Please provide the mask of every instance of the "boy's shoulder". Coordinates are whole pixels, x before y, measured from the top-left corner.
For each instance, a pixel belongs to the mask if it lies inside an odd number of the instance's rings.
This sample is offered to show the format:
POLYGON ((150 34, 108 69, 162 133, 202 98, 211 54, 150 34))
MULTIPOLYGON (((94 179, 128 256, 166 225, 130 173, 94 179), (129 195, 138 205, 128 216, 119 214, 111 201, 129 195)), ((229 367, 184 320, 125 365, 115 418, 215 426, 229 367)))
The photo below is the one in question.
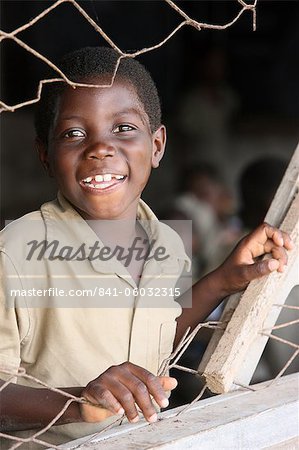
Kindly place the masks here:
POLYGON ((45 222, 43 212, 43 208, 49 206, 55 208, 56 200, 43 204, 40 209, 26 214, 21 217, 6 224, 5 228, 0 231, 0 251, 6 253, 11 253, 11 249, 17 249, 21 253, 24 245, 31 240, 41 240, 45 239, 45 222))
POLYGON ((36 232, 39 228, 41 231, 43 227, 42 224, 43 220, 42 219, 42 215, 40 209, 26 214, 19 218, 8 222, 5 227, 0 233, 1 238, 0 243, 4 242, 8 239, 17 239, 22 238, 36 232), (37 225, 31 228, 29 225, 37 225))

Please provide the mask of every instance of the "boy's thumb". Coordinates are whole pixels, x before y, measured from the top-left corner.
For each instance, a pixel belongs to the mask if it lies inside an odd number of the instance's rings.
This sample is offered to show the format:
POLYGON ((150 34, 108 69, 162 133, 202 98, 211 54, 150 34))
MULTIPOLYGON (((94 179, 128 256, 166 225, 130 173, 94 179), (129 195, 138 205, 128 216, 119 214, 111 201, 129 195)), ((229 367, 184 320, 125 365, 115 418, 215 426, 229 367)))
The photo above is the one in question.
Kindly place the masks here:
POLYGON ((266 260, 259 261, 253 264, 245 266, 244 269, 245 273, 245 277, 249 282, 257 278, 259 278, 269 274, 274 271, 276 271, 279 267, 279 261, 275 259, 264 259, 266 260))
POLYGON ((275 259, 264 259, 266 260, 259 261, 252 266, 255 266, 256 276, 258 278, 269 274, 274 271, 276 271, 279 267, 279 261, 275 259))
POLYGON ((176 388, 178 383, 176 379, 172 377, 164 376, 160 376, 159 379, 162 386, 165 391, 169 391, 174 389, 176 388))

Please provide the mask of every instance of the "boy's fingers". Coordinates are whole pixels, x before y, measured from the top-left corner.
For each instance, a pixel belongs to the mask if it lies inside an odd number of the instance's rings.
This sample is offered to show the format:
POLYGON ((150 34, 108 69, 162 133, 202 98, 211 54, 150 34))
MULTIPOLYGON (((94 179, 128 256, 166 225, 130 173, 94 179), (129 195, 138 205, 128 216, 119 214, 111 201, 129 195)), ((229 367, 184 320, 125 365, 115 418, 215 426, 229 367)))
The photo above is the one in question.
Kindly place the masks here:
POLYGON ((262 225, 262 228, 265 233, 266 237, 267 238, 271 239, 274 243, 276 245, 280 247, 285 247, 285 249, 290 250, 293 248, 293 244, 291 239, 289 235, 281 230, 278 229, 266 223, 262 225))
POLYGON ((95 405, 99 406, 108 410, 115 414, 121 414, 124 412, 120 403, 112 393, 109 389, 105 389, 101 387, 96 384, 94 384, 88 393, 83 392, 82 396, 95 405))
POLYGON ((271 238, 273 242, 277 245, 281 247, 284 245, 284 240, 283 235, 281 231, 272 227, 268 227, 270 228, 266 228, 266 235, 270 238, 271 238))
POLYGON ((171 377, 157 377, 145 369, 128 362, 117 366, 113 366, 98 378, 89 384, 82 394, 86 399, 95 404, 100 405, 110 411, 105 413, 105 410, 100 413, 100 409, 90 405, 90 409, 84 407, 82 415, 86 421, 97 421, 102 420, 105 414, 108 418, 111 413, 118 414, 125 413, 129 421, 136 422, 139 420, 137 406, 141 410, 146 420, 154 423, 157 419, 157 414, 152 399, 153 398, 160 407, 164 408, 168 406, 169 402, 165 391, 173 390, 177 386, 177 381, 171 377))
POLYGON ((267 263, 267 267, 269 272, 270 273, 276 270, 283 269, 280 271, 283 271, 284 264, 282 267, 280 263, 277 259, 270 259, 263 262, 267 263))
POLYGON ((99 422, 114 414, 123 414, 124 410, 121 405, 109 390, 105 390, 99 389, 97 393, 97 388, 94 388, 93 395, 83 392, 83 397, 95 405, 87 404, 81 404, 81 413, 84 421, 89 422, 99 422))
POLYGON ((288 234, 284 232, 282 232, 282 234, 284 242, 284 247, 288 250, 292 250, 294 246, 293 242, 288 234))
POLYGON ((280 247, 284 247, 285 249, 290 250, 293 248, 293 244, 291 239, 289 235, 281 230, 275 229, 274 230, 272 239, 274 243, 280 247))
MULTIPOLYGON (((141 368, 138 366, 133 366, 132 371, 144 384, 149 392, 160 407, 164 408, 168 406, 168 399, 165 390, 169 390, 162 387, 162 384, 159 377, 155 376, 150 372, 145 369, 141 368)), ((164 378, 170 378, 169 376, 164 378)))
POLYGON ((135 386, 131 389, 134 395, 135 401, 141 410, 146 420, 151 423, 157 421, 157 414, 149 394, 151 394, 160 407, 164 408, 168 406, 169 404, 168 398, 166 396, 165 391, 172 390, 177 386, 177 380, 171 377, 157 377, 151 374, 150 380, 147 378, 147 386, 140 380, 135 381, 135 386))
POLYGON ((273 249, 275 248, 276 254, 279 255, 278 259, 282 259, 285 266, 286 262, 286 250, 291 250, 293 246, 292 240, 288 234, 278 229, 267 224, 263 224, 255 230, 242 241, 243 245, 243 250, 247 248, 250 252, 253 259, 257 257, 261 256, 266 253, 272 253, 275 259, 276 257, 273 253, 273 249))
POLYGON ((122 383, 118 382, 111 382, 110 387, 111 391, 112 391, 114 396, 117 400, 123 409, 127 417, 130 422, 137 422, 139 418, 138 417, 138 412, 136 406, 136 402, 139 405, 134 396, 132 390, 122 383))
POLYGON ((263 276, 267 275, 276 270, 282 272, 284 266, 280 265, 280 262, 276 259, 269 259, 267 260, 259 261, 253 264, 249 265, 243 266, 242 271, 243 269, 243 275, 244 279, 248 281, 248 283, 252 280, 263 277, 263 276))
POLYGON ((157 418, 157 412, 154 406, 147 387, 143 382, 139 381, 138 381, 134 389, 134 396, 136 403, 142 412, 143 415, 146 420, 151 423, 156 422, 157 418))
POLYGON ((150 393, 154 395, 155 400, 166 396, 158 380, 158 378, 145 369, 142 368, 131 363, 124 363, 119 366, 110 367, 110 377, 107 376, 108 370, 104 376, 105 384, 109 390, 122 406, 129 421, 133 422, 137 422, 139 417, 138 416, 136 405, 140 408, 146 420, 153 422, 157 420, 156 410, 150 397, 150 393))
POLYGON ((178 383, 176 379, 172 377, 164 376, 160 376, 159 378, 160 384, 161 382, 162 388, 166 391, 168 391, 172 390, 176 388, 178 383))
POLYGON ((157 419, 156 410, 151 399, 150 394, 160 407, 164 408, 169 404, 167 396, 160 382, 159 378, 146 370, 138 367, 136 371, 138 373, 138 377, 133 381, 131 377, 128 381, 128 388, 133 392, 135 400, 137 404, 140 408, 146 420, 150 422, 155 422, 157 419))
POLYGON ((81 413, 82 420, 89 423, 93 423, 100 422, 104 420, 113 415, 114 415, 114 413, 106 409, 99 406, 95 406, 88 404, 82 404, 80 405, 81 413))
POLYGON ((260 276, 271 274, 270 273, 275 271, 282 272, 284 271, 285 264, 281 261, 277 259, 265 259, 267 260, 257 262, 255 265, 258 267, 256 269, 259 273, 264 274, 260 276))
POLYGON ((285 248, 283 247, 279 247, 274 245, 272 241, 269 240, 265 245, 265 252, 267 253, 271 253, 273 258, 279 261, 279 270, 281 269, 287 264, 288 260, 288 256, 285 248))

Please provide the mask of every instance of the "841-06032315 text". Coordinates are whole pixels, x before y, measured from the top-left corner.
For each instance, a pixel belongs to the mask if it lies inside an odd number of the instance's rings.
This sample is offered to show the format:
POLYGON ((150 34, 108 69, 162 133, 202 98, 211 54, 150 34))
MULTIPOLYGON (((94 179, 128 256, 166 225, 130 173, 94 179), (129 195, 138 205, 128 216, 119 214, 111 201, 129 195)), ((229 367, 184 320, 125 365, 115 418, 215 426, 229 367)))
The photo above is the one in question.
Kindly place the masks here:
POLYGON ((12 289, 10 293, 12 297, 18 296, 19 297, 43 297, 47 296, 52 297, 103 297, 114 297, 123 296, 128 297, 132 296, 151 297, 168 297, 166 296, 178 297, 181 295, 180 288, 176 287, 174 288, 158 287, 154 288, 150 287, 146 288, 130 288, 128 287, 122 290, 115 288, 110 288, 96 287, 93 289, 69 289, 67 290, 54 287, 46 289, 38 289, 34 288, 30 289, 12 289))

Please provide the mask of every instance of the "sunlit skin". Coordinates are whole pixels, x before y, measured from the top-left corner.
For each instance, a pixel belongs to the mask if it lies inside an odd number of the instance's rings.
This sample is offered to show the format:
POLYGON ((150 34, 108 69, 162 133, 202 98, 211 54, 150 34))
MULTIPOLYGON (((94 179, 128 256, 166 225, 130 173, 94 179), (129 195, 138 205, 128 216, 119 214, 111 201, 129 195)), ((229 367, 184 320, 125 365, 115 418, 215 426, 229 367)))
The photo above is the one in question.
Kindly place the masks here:
MULTIPOLYGON (((141 103, 138 99, 135 89, 128 83, 122 82, 116 82, 112 88, 67 88, 60 100, 54 124, 50 132, 48 148, 38 141, 40 156, 43 163, 54 178, 60 191, 85 219, 136 219, 137 206, 141 194, 148 180, 152 168, 157 168, 164 152, 166 133, 163 125, 152 134, 150 128, 149 119, 141 103), (111 187, 100 190, 87 188, 82 181, 85 177, 93 176, 99 174, 116 174, 125 176, 124 180, 117 181, 111 187)), ((94 82, 101 83, 102 79, 95 79, 94 82)))

